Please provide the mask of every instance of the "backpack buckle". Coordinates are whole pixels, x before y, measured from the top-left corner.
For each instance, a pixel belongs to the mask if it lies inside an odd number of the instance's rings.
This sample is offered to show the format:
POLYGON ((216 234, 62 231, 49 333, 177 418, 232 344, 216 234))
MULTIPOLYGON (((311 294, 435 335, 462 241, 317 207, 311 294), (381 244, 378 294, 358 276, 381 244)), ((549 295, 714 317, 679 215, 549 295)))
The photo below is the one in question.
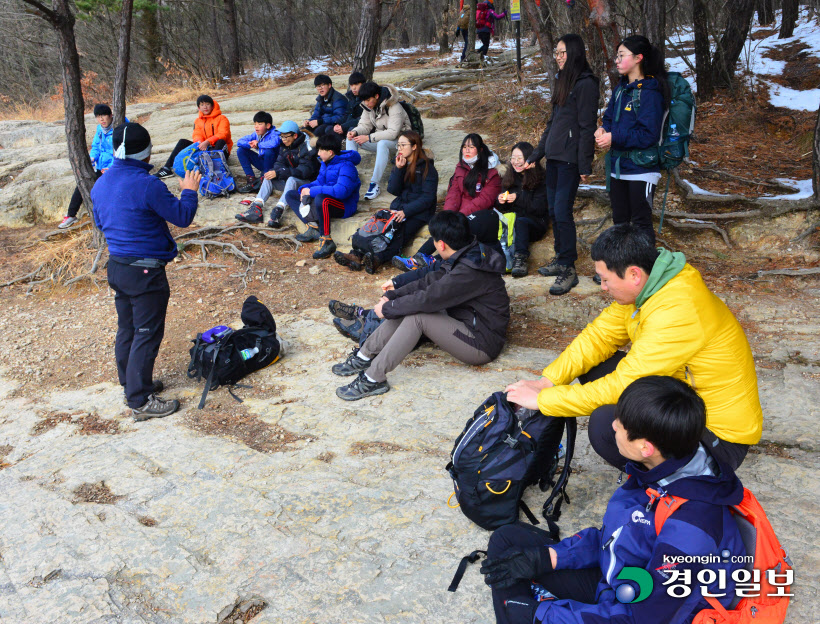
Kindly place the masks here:
POLYGON ((511 449, 515 449, 516 448, 518 444, 518 440, 512 438, 508 433, 506 437, 503 441, 503 443, 507 444, 511 449))

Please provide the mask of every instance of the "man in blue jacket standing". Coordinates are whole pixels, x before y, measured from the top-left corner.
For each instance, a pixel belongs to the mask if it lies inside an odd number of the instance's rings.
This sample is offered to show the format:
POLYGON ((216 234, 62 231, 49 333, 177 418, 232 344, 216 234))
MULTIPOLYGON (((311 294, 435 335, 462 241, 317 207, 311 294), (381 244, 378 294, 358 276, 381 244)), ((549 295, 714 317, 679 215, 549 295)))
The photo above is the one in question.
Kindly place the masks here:
POLYGON ((188 227, 193 220, 198 206, 197 192, 201 174, 189 171, 180 183, 181 195, 178 200, 160 179, 150 175, 151 140, 148 132, 138 123, 126 123, 113 130, 114 161, 107 173, 95 184, 91 194, 95 222, 106 237, 109 246, 108 283, 114 291, 118 322, 115 351, 119 382, 124 388, 127 403, 136 421, 168 416, 179 408, 179 400, 162 400, 157 394, 162 391, 162 383, 153 381, 154 365, 163 336, 170 290, 164 266, 177 255, 177 245, 168 228, 166 220, 179 227, 188 227))
MULTIPOLYGON (((630 460, 624 468, 630 478, 611 496, 600 528, 589 527, 555 544, 547 532, 523 523, 503 526, 490 537, 487 558, 481 570, 492 589, 497 622, 515 624, 638 624, 652 622, 679 624, 690 622, 696 613, 710 607, 702 592, 707 591, 728 609, 735 603, 735 571, 742 568, 746 548, 729 506, 740 504, 745 492, 730 466, 717 462, 699 441, 706 424, 705 403, 690 386, 671 377, 653 376, 637 379, 624 390, 617 405, 613 427, 619 452, 630 460), (659 530, 654 526, 658 494, 687 499, 659 530), (635 578, 627 568, 642 568, 652 581, 649 595, 641 599, 630 581, 635 578)), ((644 583, 640 584, 640 595, 644 595, 644 583)))

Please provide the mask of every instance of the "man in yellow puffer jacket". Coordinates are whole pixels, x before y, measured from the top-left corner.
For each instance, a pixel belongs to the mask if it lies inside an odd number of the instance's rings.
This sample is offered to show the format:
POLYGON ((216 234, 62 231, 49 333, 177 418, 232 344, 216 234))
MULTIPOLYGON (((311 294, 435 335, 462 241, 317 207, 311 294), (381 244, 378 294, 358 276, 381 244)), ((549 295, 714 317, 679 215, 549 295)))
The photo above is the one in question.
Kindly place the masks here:
POLYGON ((744 459, 749 446, 760 441, 763 420, 752 353, 742 327, 727 306, 707 288, 699 272, 685 261, 683 254, 654 249, 650 236, 626 223, 603 232, 590 252, 603 287, 615 300, 544 370, 539 380, 521 380, 507 387, 509 401, 558 417, 590 416, 588 431, 592 446, 609 464, 622 469, 626 460, 618 452, 612 428, 615 406, 623 390, 635 379, 652 375, 668 375, 687 381, 700 395, 706 404, 707 428, 702 439, 712 455, 736 469, 744 459), (617 350, 631 342, 629 353, 617 350), (581 384, 569 385, 578 377, 581 384))

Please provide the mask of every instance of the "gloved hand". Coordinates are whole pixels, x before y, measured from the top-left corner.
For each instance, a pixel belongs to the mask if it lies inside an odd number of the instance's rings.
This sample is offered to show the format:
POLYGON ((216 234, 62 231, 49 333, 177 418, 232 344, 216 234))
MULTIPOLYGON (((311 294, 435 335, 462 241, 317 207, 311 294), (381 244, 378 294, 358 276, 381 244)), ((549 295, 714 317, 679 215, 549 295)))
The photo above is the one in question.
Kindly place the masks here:
POLYGON ((497 589, 507 588, 519 582, 530 580, 553 570, 549 547, 544 546, 526 548, 513 553, 492 559, 487 559, 483 562, 480 571, 485 577, 485 583, 497 589))

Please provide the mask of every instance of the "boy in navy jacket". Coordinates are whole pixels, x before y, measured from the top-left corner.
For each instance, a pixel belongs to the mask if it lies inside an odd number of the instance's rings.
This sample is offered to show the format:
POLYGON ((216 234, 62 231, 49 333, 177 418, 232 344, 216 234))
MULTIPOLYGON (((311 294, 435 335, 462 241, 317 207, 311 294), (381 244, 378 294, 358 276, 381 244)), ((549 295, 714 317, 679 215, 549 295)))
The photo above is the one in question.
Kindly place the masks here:
POLYGON ((188 171, 180 183, 181 195, 178 200, 160 179, 149 174, 152 167, 149 163, 152 146, 148 132, 138 123, 126 123, 113 130, 114 161, 106 174, 98 180, 91 192, 94 220, 107 239, 110 254, 107 271, 109 285, 114 291, 118 322, 115 351, 119 382, 124 388, 127 403, 136 421, 167 416, 178 410, 179 400, 162 400, 156 393, 162 390, 162 382, 154 382, 152 377, 155 360, 164 334, 165 319, 170 292, 164 266, 177 256, 177 244, 170 232, 166 220, 179 227, 189 227, 195 216, 198 204, 197 191, 201 177, 198 172, 188 171))
POLYGON ((480 569, 493 591, 494 612, 499 623, 599 624, 688 623, 701 609, 710 608, 701 591, 708 591, 728 609, 736 596, 732 572, 745 566, 735 558, 747 554, 739 530, 729 508, 743 499, 743 487, 731 468, 714 460, 699 440, 705 425, 705 405, 695 391, 683 382, 670 377, 652 376, 633 381, 623 392, 618 402, 613 427, 620 453, 631 460, 626 464, 627 480, 610 498, 600 530, 591 526, 556 544, 545 531, 520 523, 501 527, 489 539, 488 558, 480 569), (656 533, 654 504, 647 489, 688 499, 656 533), (627 567, 643 568, 653 580, 649 597, 636 602, 639 587, 619 575, 627 567), (538 583, 555 598, 537 603, 530 584, 538 583), (712 583, 702 583, 697 576, 705 569, 715 572, 712 583), (686 557, 694 563, 670 563, 669 557, 686 557), (710 556, 718 561, 703 563, 710 556), (691 574, 691 582, 680 580, 691 574), (725 573, 725 582, 716 581, 725 573), (674 595, 667 591, 675 585, 674 595))
POLYGON ((304 122, 304 127, 318 137, 328 133, 334 133, 334 128, 337 124, 341 124, 347 119, 349 108, 349 102, 345 95, 335 90, 329 76, 321 74, 315 77, 314 84, 317 91, 316 104, 310 118, 304 122))
POLYGON ((265 173, 272 170, 278 156, 280 145, 280 134, 273 125, 272 116, 268 112, 260 111, 253 116, 254 132, 241 138, 237 143, 237 157, 247 178, 247 184, 237 190, 241 193, 253 193, 259 191, 265 173), (260 171, 260 178, 255 177, 253 167, 260 171))

